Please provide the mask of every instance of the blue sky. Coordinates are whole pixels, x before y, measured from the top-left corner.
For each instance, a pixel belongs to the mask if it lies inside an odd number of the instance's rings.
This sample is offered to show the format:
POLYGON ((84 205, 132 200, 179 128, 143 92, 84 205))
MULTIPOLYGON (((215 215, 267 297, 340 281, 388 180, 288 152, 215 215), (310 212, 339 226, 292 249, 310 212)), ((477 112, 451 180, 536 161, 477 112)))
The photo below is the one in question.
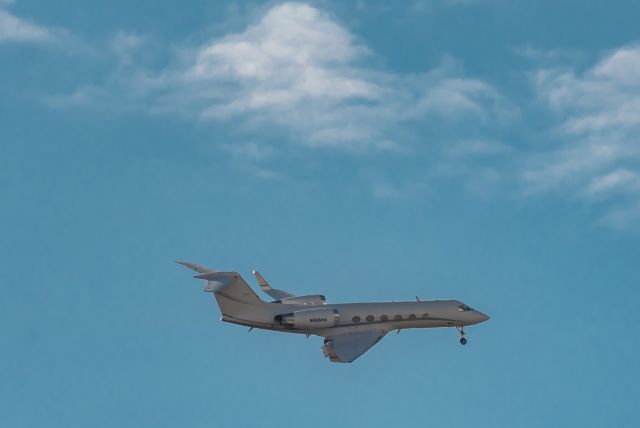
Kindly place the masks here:
POLYGON ((0 193, 2 197, 0 253, 0 425, 9 427, 274 426, 289 424, 381 427, 414 424, 454 427, 635 426, 639 373, 633 314, 639 295, 640 203, 640 4, 632 1, 599 2, 449 1, 283 3, 279 2, 89 1, 0 0, 0 193), (247 276, 257 267, 274 286, 300 294, 324 293, 330 302, 456 298, 491 315, 491 321, 468 329, 469 346, 461 348, 455 330, 420 330, 391 334, 353 365, 331 364, 321 356, 321 340, 246 329, 222 323, 212 298, 173 260, 188 260, 247 276))

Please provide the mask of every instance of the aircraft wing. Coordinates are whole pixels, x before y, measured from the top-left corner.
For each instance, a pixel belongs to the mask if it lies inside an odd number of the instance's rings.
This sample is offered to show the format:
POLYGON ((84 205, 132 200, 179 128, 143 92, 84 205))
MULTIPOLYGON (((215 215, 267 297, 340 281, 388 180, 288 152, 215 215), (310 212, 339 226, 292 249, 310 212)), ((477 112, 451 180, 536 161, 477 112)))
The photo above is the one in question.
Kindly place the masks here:
POLYGON ((350 363, 362 355, 376 344, 385 336, 387 332, 382 330, 370 330, 366 331, 345 333, 326 337, 322 348, 326 358, 329 357, 332 362, 350 363))

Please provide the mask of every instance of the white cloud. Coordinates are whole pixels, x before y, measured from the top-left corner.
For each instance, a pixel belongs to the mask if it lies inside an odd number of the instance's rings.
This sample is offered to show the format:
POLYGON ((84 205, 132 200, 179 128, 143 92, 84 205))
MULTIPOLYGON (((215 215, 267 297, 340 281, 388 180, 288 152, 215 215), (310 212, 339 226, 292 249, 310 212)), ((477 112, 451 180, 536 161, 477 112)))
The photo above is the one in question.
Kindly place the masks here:
POLYGON ((144 49, 146 42, 145 37, 135 33, 119 31, 113 35, 109 41, 108 46, 109 49, 115 56, 121 64, 133 64, 137 58, 137 55, 144 49))
POLYGON ((52 32, 46 28, 19 18, 11 14, 2 8, 3 3, 6 5, 12 3, 5 1, 0 4, 0 43, 16 42, 31 43, 40 43, 52 40, 52 32))
POLYGON ((538 71, 535 80, 539 96, 549 107, 558 120, 556 132, 559 142, 550 152, 539 155, 531 161, 524 175, 531 191, 542 191, 553 190, 567 192, 589 201, 609 200, 617 213, 615 218, 625 218, 623 206, 632 206, 630 213, 638 212, 635 204, 628 201, 640 201, 639 177, 640 173, 640 46, 626 46, 611 52, 590 68, 581 73, 568 69, 547 69, 538 71))
POLYGON ((419 100, 418 106, 421 111, 435 113, 433 114, 449 117, 460 115, 467 113, 481 117, 485 116, 487 100, 494 98, 498 98, 494 90, 486 83, 478 80, 470 79, 465 79, 447 78, 438 83, 438 85, 429 89, 425 95, 419 100))
POLYGON ((76 37, 70 32, 63 28, 44 26, 19 17, 9 12, 6 8, 12 4, 14 0, 0 0, 0 44, 7 44, 11 43, 28 44, 53 48, 61 49, 67 53, 88 52, 92 50, 82 41, 76 37))
POLYGON ((415 76, 402 76, 368 69, 361 64, 370 56, 369 50, 359 42, 355 36, 325 13, 309 5, 296 3, 285 3, 272 8, 255 24, 240 33, 206 43, 198 49, 195 62, 183 75, 189 82, 217 86, 224 82, 235 85, 235 89, 221 99, 211 99, 210 105, 202 111, 202 117, 218 120, 249 115, 255 121, 277 125, 293 133, 295 139, 311 146, 330 146, 356 150, 370 148, 390 149, 398 145, 389 136, 389 131, 403 121, 436 115, 449 117, 474 116, 482 117, 488 114, 484 101, 497 96, 491 86, 477 80, 444 76, 442 72, 415 76))
POLYGON ((69 96, 52 98, 52 103, 58 106, 91 102, 90 94, 103 98, 93 100, 102 106, 109 103, 105 98, 119 94, 116 104, 125 99, 132 105, 144 105, 145 110, 196 117, 203 121, 233 123, 253 141, 255 134, 274 130, 291 142, 317 147, 331 147, 354 151, 377 149, 399 150, 403 143, 392 139, 407 121, 432 121, 436 127, 444 117, 448 121, 466 120, 466 124, 490 119, 500 114, 501 98, 491 86, 479 80, 466 78, 456 65, 449 64, 427 73, 406 75, 373 69, 364 65, 373 55, 355 35, 328 14, 307 4, 285 3, 273 6, 255 22, 242 31, 210 40, 197 46, 183 47, 180 58, 175 58, 172 65, 159 72, 153 72, 131 63, 130 49, 139 49, 137 38, 122 34, 114 40, 112 48, 119 62, 116 73, 104 84, 82 87, 69 96))
POLYGON ((638 173, 630 171, 626 169, 620 168, 601 176, 598 176, 592 179, 587 189, 587 194, 595 196, 605 193, 610 193, 619 190, 632 189, 630 190, 637 191, 640 187, 640 176, 638 173))

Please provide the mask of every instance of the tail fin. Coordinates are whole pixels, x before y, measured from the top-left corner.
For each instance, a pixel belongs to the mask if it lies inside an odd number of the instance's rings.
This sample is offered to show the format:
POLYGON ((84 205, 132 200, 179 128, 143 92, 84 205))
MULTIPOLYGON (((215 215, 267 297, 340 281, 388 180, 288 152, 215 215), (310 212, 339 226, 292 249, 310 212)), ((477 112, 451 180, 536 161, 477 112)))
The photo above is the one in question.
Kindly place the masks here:
POLYGON ((217 272, 211 269, 185 262, 177 262, 196 271, 201 274, 194 277, 198 279, 203 279, 207 281, 204 291, 213 293, 215 298, 222 313, 224 315, 236 318, 243 318, 243 314, 250 313, 255 309, 255 305, 261 305, 267 303, 259 298, 238 272, 217 272))

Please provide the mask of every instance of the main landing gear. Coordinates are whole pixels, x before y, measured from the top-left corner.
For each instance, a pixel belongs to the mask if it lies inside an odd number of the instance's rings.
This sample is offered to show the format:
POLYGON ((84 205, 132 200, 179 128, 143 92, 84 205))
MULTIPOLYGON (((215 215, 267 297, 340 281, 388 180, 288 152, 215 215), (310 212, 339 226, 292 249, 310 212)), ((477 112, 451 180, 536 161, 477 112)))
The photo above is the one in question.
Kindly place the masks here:
POLYGON ((465 337, 464 327, 462 326, 456 326, 456 328, 459 332, 461 337, 460 340, 461 345, 465 345, 467 344, 467 340, 465 337))

